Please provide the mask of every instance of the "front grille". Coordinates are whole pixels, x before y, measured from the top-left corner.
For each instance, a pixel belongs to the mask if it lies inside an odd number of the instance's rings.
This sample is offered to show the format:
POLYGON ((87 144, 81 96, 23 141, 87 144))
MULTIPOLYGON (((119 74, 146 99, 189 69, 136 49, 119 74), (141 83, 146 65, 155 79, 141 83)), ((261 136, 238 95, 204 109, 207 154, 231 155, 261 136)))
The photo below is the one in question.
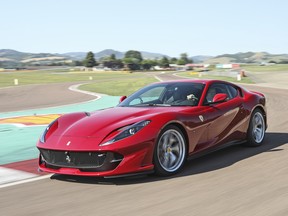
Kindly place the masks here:
POLYGON ((46 167, 53 169, 58 169, 62 167, 72 168, 76 168, 85 171, 105 171, 114 169, 123 160, 123 156, 119 154, 111 152, 93 152, 65 151, 51 150, 43 149, 39 149, 41 154, 41 160, 46 163, 46 167))

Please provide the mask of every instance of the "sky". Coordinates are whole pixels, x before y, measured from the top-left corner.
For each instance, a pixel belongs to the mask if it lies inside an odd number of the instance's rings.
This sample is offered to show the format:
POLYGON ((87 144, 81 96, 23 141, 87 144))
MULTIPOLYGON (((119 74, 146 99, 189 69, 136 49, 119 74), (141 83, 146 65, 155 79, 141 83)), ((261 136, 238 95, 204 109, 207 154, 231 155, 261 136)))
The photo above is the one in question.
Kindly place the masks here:
POLYGON ((198 1, 190 0, 54 0, 0 0, 0 49, 12 49, 23 52, 42 53, 86 52, 90 51, 97 52, 107 49, 112 49, 123 52, 130 50, 146 51, 164 54, 177 58, 182 53, 186 53, 190 56, 230 54, 249 51, 258 52, 266 51, 272 54, 279 54, 288 53, 288 0, 282 0, 204 0, 198 1))

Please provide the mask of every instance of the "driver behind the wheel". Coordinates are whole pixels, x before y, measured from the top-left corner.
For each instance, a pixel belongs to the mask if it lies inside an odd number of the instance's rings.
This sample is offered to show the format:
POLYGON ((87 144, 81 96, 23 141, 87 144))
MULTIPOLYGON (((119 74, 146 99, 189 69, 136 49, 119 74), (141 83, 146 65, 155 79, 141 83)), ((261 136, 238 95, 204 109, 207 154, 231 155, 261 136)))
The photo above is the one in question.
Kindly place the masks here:
POLYGON ((173 96, 173 100, 171 104, 172 105, 190 105, 188 106, 195 105, 197 103, 197 99, 193 93, 192 94, 190 90, 188 93, 187 89, 176 88, 174 92, 172 98, 173 96))

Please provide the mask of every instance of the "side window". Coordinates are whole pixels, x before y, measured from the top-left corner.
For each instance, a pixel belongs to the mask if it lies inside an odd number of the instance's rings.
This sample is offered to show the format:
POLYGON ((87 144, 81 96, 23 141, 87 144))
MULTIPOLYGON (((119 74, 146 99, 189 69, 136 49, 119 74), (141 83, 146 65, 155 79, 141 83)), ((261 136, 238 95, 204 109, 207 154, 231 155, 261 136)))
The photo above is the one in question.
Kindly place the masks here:
POLYGON ((237 97, 239 93, 238 89, 233 86, 232 86, 228 84, 218 83, 210 86, 206 95, 205 100, 205 104, 213 102, 213 99, 216 94, 223 93, 227 94, 227 100, 233 99, 233 98, 237 97))
POLYGON ((206 95, 205 99, 205 103, 209 103, 213 102, 213 99, 216 94, 223 93, 227 94, 229 98, 228 89, 226 85, 227 84, 214 84, 210 86, 206 95))
POLYGON ((213 101, 213 98, 216 94, 215 88, 212 87, 214 86, 210 86, 207 92, 205 99, 205 104, 210 103, 213 101))
POLYGON ((239 93, 237 88, 233 87, 235 86, 227 85, 229 94, 228 97, 229 95, 229 99, 231 99, 237 97, 239 93))

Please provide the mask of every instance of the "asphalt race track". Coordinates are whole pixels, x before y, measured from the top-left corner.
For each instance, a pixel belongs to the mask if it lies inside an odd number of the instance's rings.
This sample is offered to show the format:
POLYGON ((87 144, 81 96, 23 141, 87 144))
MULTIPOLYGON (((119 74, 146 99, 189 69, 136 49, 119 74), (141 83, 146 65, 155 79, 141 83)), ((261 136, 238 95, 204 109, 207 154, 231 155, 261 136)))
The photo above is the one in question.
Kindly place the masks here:
MULTIPOLYGON (((248 89, 260 91, 266 95, 268 103, 268 128, 264 145, 257 148, 250 148, 239 146, 233 146, 188 162, 181 173, 170 178, 162 178, 151 176, 144 176, 121 179, 102 179, 54 175, 49 178, 45 176, 40 180, 0 188, 0 216, 23 215, 70 215, 107 215, 154 215, 206 215, 233 216, 237 215, 254 216, 272 215, 279 216, 288 216, 288 107, 288 88, 284 89, 277 88, 277 81, 273 73, 273 83, 258 85, 247 85, 248 89)), ((288 73, 283 73, 278 77, 282 87, 288 86, 288 73), (282 80, 286 77, 286 83, 282 80)), ((163 80, 175 79, 175 76, 160 73, 157 77, 163 80)), ((23 104, 18 106, 15 101, 9 103, 14 106, 25 107, 23 104)), ((69 102, 76 102, 73 98, 69 102)), ((264 80, 270 80, 266 76, 264 80)))
POLYGON ((35 85, 31 85, 5 88, 0 90, 0 94, 1 102, 0 112, 8 112, 13 111, 33 109, 47 107, 53 107, 78 102, 82 102, 90 100, 95 99, 93 96, 72 91, 69 91, 68 88, 76 83, 62 83, 58 84, 35 85))

